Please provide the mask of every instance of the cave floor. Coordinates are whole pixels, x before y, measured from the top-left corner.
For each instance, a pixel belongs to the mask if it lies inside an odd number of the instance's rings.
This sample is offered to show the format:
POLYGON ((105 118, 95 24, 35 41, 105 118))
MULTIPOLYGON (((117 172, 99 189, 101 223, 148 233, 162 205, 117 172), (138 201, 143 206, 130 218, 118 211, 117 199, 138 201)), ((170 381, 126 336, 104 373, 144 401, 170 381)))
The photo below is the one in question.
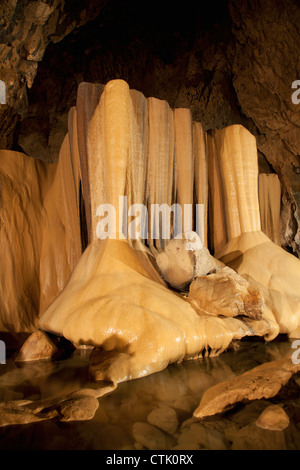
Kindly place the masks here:
MULTIPOLYGON (((269 343, 253 340, 242 341, 233 349, 215 358, 205 358, 171 365, 161 372, 136 380, 119 384, 115 390, 104 396, 99 398, 99 406, 92 419, 84 421, 72 421, 64 422, 54 419, 50 419, 26 425, 18 424, 0 427, 0 450, 141 450, 145 449, 172 450, 199 450, 203 449, 216 450, 300 450, 300 374, 294 375, 287 385, 272 399, 257 400, 237 405, 232 409, 220 415, 200 421, 195 419, 192 415, 206 389, 218 383, 240 374, 264 362, 279 359, 291 352, 291 342, 284 337, 280 337, 269 343), (272 431, 259 428, 255 423, 262 411, 271 404, 278 404, 283 407, 289 417, 291 423, 282 431, 272 431)), ((8 357, 5 365, 0 365, 0 402, 23 399, 36 400, 66 395, 72 392, 89 386, 88 366, 90 350, 77 350, 68 359, 57 361, 16 364, 12 356, 8 357)))

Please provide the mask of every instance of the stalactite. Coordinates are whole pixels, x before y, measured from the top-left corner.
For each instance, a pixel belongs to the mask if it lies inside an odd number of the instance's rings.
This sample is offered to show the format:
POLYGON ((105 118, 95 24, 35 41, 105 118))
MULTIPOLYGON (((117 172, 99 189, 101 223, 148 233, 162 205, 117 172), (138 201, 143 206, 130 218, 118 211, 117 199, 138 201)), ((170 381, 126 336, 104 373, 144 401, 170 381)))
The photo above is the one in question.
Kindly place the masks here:
POLYGON ((259 196, 260 214, 262 230, 268 237, 272 241, 280 246, 281 245, 280 240, 279 226, 280 220, 281 191, 280 181, 276 174, 263 174, 265 173, 259 175, 259 196))
POLYGON ((197 217, 194 221, 194 228, 201 238, 203 235, 202 243, 206 248, 208 245, 208 173, 207 150, 207 135, 202 126, 200 122, 193 122, 193 141, 194 163, 195 188, 196 200, 196 204, 201 205, 199 208, 200 213, 198 218, 199 224, 199 228, 196 226, 197 222, 197 217), (203 220, 203 223, 199 222, 203 220))
MULTIPOLYGON (((299 260, 274 243, 261 231, 258 186, 257 150, 254 136, 242 126, 237 125, 213 132, 213 137, 216 149, 216 155, 212 154, 208 157, 215 159, 219 169, 222 197, 214 202, 219 205, 218 210, 224 210, 226 222, 226 232, 220 246, 223 247, 215 253, 218 258, 259 288, 264 296, 265 304, 264 317, 276 323, 280 333, 287 333, 292 337, 299 337, 300 323, 300 298, 299 294, 300 276, 300 264, 299 260)), ((278 193, 273 195, 278 200, 278 193)))
MULTIPOLYGON (((69 129, 62 145, 58 165, 46 165, 20 154, 1 152, 0 171, 2 186, 1 252, 8 260, 8 271, 1 271, 2 287, 2 325, 9 330, 13 320, 18 330, 36 328, 64 336, 76 345, 91 345, 97 348, 96 377, 116 383, 160 371, 170 363, 205 355, 218 355, 230 346, 233 340, 255 335, 271 340, 281 331, 297 337, 299 333, 299 261, 274 244, 260 229, 257 156, 255 138, 243 126, 234 126, 206 134, 200 123, 193 123, 190 111, 183 108, 172 110, 166 101, 145 97, 122 80, 113 80, 105 86, 82 83, 79 87, 76 107, 71 108, 68 123, 69 129), (191 205, 202 204, 203 240, 225 264, 235 269, 235 274, 210 256, 206 248, 206 263, 215 267, 216 274, 210 277, 206 272, 193 285, 190 297, 167 287, 157 268, 155 256, 167 253, 168 236, 175 236, 174 218, 170 220, 170 233, 164 233, 161 217, 151 210, 153 204, 171 206, 191 205), (242 307, 234 315, 228 302, 225 316, 218 316, 218 307, 210 293, 217 292, 226 277, 226 295, 236 294, 242 307), (131 207, 141 208, 144 203, 149 222, 147 229, 138 239, 131 238, 132 218, 138 214, 131 207), (21 237, 17 236, 16 249, 12 247, 10 235, 28 231, 24 242, 27 250, 21 252, 21 237), (198 301, 202 286, 206 286, 206 300, 198 301), (158 237, 153 240, 152 228, 157 229, 158 237), (24 280, 31 278, 30 290, 24 280), (85 241, 85 221, 88 237, 85 241)), ((187 239, 172 240, 173 272, 183 259, 188 259, 188 283, 195 277, 193 252, 184 257, 179 255, 187 239)), ((185 212, 183 210, 182 231, 196 228, 195 212, 190 227, 184 227, 185 212)), ((136 227, 143 219, 137 218, 136 227)), ((200 250, 195 257, 199 262, 200 250)))
MULTIPOLYGON (((246 318, 223 318, 208 316, 195 311, 185 297, 165 287, 160 279, 147 250, 136 250, 123 236, 101 240, 97 238, 96 214, 91 213, 91 241, 76 266, 68 283, 63 291, 42 315, 39 321, 40 328, 65 337, 76 344, 91 344, 98 348, 96 372, 97 380, 109 380, 115 383, 147 375, 162 369, 170 363, 196 357, 200 354, 218 355, 228 347, 234 339, 239 339, 246 335, 268 335, 274 326, 267 320, 250 321, 246 318)), ((177 111, 174 125, 174 114, 166 102, 153 99, 147 100, 148 118, 148 146, 141 136, 144 124, 136 125, 137 108, 144 120, 144 103, 141 97, 133 104, 132 95, 127 84, 121 80, 116 80, 106 85, 92 116, 87 116, 89 124, 83 123, 84 129, 88 129, 88 157, 91 161, 80 166, 89 172, 85 177, 89 182, 89 194, 92 199, 91 206, 95 210, 103 200, 103 190, 109 197, 108 201, 116 208, 116 219, 123 218, 123 214, 119 213, 119 197, 141 198, 143 193, 147 195, 147 202, 161 204, 172 200, 172 192, 175 185, 180 203, 193 203, 193 174, 194 156, 193 129, 190 113, 184 110, 177 111), (142 156, 141 171, 144 172, 144 164, 147 160, 147 172, 144 190, 139 174, 136 192, 130 185, 130 181, 134 186, 137 170, 128 168, 136 159, 140 148, 147 149, 147 156, 142 156), (184 170, 183 175, 176 172, 175 184, 173 178, 174 155, 178 170, 184 170), (103 181, 103 166, 107 177, 103 181), (133 140, 133 129, 137 134, 133 140), (187 198, 184 192, 187 184, 187 198)), ((156 247, 160 250, 161 234, 156 247)), ((81 159, 87 155, 84 149, 81 159)))
POLYGON ((193 130, 191 112, 187 109, 178 108, 174 110, 175 132, 175 151, 176 173, 176 202, 180 205, 182 213, 182 233, 192 231, 193 229, 192 207, 193 203, 194 185, 194 165, 193 142, 193 130))

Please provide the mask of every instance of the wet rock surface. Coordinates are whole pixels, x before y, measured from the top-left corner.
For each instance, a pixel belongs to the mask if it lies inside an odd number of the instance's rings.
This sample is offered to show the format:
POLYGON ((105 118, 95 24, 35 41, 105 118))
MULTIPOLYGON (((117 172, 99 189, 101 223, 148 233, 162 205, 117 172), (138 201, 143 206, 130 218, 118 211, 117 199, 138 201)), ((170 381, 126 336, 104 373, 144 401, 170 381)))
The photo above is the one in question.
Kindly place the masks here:
POLYGON ((224 267, 206 276, 199 276, 194 279, 189 288, 189 293, 188 298, 196 310, 200 313, 219 316, 219 315, 232 317, 239 316, 246 316, 258 320, 262 319, 263 307, 264 307, 263 298, 258 288, 252 285, 230 268, 224 267))
POLYGON ((223 382, 207 390, 204 394, 198 407, 194 412, 194 416, 201 419, 210 416, 223 412, 241 402, 264 398, 273 398, 280 390, 289 381, 293 374, 299 372, 300 368, 299 364, 294 364, 290 356, 276 361, 272 361, 256 367, 234 378, 223 382))
POLYGON ((1 420, 6 419, 6 424, 0 428, 0 449, 76 449, 141 450, 145 449, 176 450, 258 450, 300 450, 300 381, 298 372, 273 398, 264 398, 242 403, 218 415, 199 420, 192 415, 205 391, 211 387, 242 374, 263 363, 281 359, 290 352, 291 343, 285 339, 279 338, 271 343, 244 340, 237 349, 223 353, 220 357, 199 359, 169 366, 166 370, 140 379, 120 384, 115 388, 112 384, 91 382, 88 370, 90 350, 78 350, 69 358, 61 361, 25 363, 20 367, 11 358, 0 369, 1 420), (258 426, 262 421, 267 429, 258 426))

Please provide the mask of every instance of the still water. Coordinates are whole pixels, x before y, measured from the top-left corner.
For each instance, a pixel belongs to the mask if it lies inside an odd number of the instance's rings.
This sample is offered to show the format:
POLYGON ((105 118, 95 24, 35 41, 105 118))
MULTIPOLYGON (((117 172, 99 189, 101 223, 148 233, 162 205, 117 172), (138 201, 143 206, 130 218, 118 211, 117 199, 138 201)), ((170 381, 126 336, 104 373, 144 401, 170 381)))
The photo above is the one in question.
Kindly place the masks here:
MULTIPOLYGON (((171 365, 163 371, 140 379, 120 384, 115 390, 99 399, 99 406, 93 419, 86 421, 63 422, 52 419, 32 424, 7 426, 0 428, 0 449, 20 449, 110 450, 155 448, 160 449, 230 449, 230 434, 224 431, 237 424, 228 417, 215 417, 209 423, 198 424, 192 416, 194 409, 198 406, 203 392, 215 384, 240 374, 264 362, 278 359, 291 352, 291 343, 286 339, 268 342, 250 340, 242 341, 237 347, 215 358, 205 358, 171 365), (155 418, 168 423, 164 426, 155 425, 155 418)), ((71 392, 90 386, 88 371, 89 350, 76 350, 70 358, 61 361, 28 363, 21 366, 15 363, 12 357, 7 359, 6 365, 0 365, 0 401, 25 399, 36 400, 47 398, 60 398, 71 392)), ((252 406, 251 413, 258 414, 266 404, 262 399, 252 406)))

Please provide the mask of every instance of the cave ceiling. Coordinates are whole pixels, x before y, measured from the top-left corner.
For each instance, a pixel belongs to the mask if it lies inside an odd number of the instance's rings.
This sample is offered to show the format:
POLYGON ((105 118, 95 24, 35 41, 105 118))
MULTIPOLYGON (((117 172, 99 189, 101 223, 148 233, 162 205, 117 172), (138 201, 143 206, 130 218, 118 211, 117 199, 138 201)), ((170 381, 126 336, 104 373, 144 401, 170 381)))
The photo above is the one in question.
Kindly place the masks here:
POLYGON ((67 1, 59 0, 38 1, 22 0, 3 0, 0 6, 0 79, 6 83, 6 104, 0 106, 0 148, 18 150, 41 160, 53 162, 57 160, 60 146, 67 131, 68 110, 75 104, 77 88, 82 81, 101 83, 117 78, 126 79, 131 89, 138 89, 146 96, 167 100, 172 108, 186 107, 191 109, 194 120, 201 121, 206 130, 222 128, 232 124, 243 124, 257 139, 260 172, 279 174, 282 189, 281 234, 282 246, 298 255, 300 250, 300 105, 292 101, 292 83, 300 78, 299 38, 300 6, 297 0, 232 0, 206 5, 202 2, 187 2, 181 7, 172 2, 104 0, 67 1))

